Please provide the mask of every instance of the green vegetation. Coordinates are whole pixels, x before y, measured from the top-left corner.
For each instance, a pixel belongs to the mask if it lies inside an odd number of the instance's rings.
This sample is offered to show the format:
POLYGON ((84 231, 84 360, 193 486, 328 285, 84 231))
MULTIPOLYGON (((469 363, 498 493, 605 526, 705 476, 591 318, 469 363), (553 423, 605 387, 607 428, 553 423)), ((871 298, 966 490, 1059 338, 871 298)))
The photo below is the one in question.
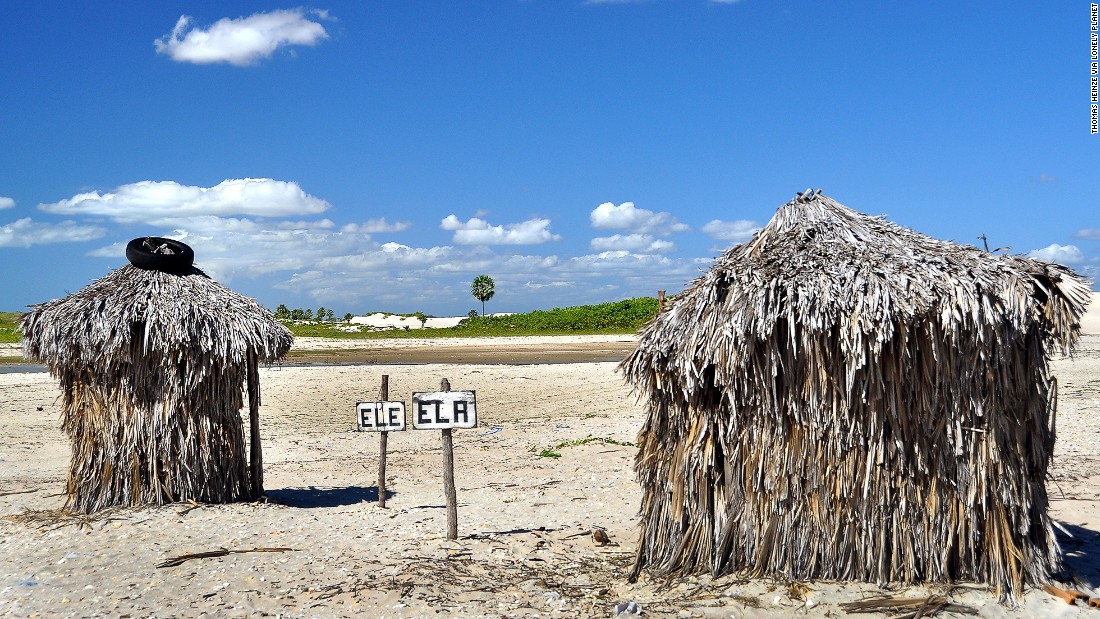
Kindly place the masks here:
POLYGON ((284 325, 288 327, 295 337, 311 337, 334 338, 357 339, 365 337, 371 334, 360 332, 347 332, 340 329, 340 323, 315 322, 307 321, 283 320, 284 325))
MULTIPOLYGON (((333 310, 319 307, 315 315, 312 309, 306 309, 296 308, 292 310, 288 308, 284 304, 280 304, 273 313, 275 317, 281 320, 316 320, 320 322, 327 321, 331 322, 335 320, 335 316, 333 310)), ((344 320, 350 320, 351 314, 346 314, 344 320)))
MULTIPOLYGON (((570 447, 586 445, 592 443, 608 444, 613 445, 636 447, 636 443, 620 441, 607 437, 594 437, 590 435, 582 439, 561 442, 553 446, 545 448, 538 452, 538 457, 561 458, 560 450, 566 447, 570 447)), ((536 448, 532 447, 530 451, 534 452, 536 448)))
POLYGON ((21 313, 13 312, 0 312, 0 343, 17 343, 21 341, 21 337, 17 330, 21 313))
POLYGON ((633 333, 657 314, 658 301, 650 296, 609 303, 544 310, 504 316, 484 316, 466 319, 452 330, 464 335, 509 335, 623 333, 633 333))
MULTIPOLYGON (((348 331, 348 323, 286 320, 284 324, 298 337, 319 337, 353 339, 466 337, 481 336, 634 333, 657 313, 658 301, 650 296, 609 303, 544 310, 504 316, 473 316, 465 319, 455 327, 404 329, 374 331, 364 327, 348 331)), ((405 315, 412 319, 412 326, 429 317, 419 312, 405 315)))

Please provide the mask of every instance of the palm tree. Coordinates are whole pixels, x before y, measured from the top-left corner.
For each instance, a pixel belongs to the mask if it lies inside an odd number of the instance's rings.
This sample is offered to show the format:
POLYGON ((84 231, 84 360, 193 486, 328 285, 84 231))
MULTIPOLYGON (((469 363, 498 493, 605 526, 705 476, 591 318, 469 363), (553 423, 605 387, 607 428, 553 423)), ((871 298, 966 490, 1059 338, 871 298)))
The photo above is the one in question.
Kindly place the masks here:
POLYGON ((485 315, 485 302, 493 297, 495 290, 495 284, 493 279, 487 275, 479 275, 473 279, 471 287, 472 296, 482 302, 483 308, 482 315, 485 315))

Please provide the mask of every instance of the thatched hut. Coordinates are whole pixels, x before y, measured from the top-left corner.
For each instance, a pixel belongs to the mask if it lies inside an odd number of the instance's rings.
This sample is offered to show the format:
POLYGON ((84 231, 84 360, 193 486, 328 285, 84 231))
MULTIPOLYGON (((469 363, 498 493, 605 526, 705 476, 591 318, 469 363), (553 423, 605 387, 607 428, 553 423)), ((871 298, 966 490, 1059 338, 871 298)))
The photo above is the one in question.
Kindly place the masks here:
POLYGON ((1089 298, 1089 284, 1066 267, 937 240, 843 206, 818 192, 798 193, 750 242, 729 249, 641 332, 639 346, 619 367, 647 406, 635 468, 643 489, 639 548, 633 577, 644 567, 665 574, 702 571, 788 578, 913 583, 970 580, 994 585, 1006 598, 1045 580, 1062 562, 1049 517, 1045 479, 1054 444, 1056 385, 1048 370, 1049 353, 1070 351, 1078 338, 1078 321, 1089 298))
POLYGON ((132 261, 68 297, 33 306, 22 320, 24 357, 44 362, 63 390, 61 429, 70 437, 72 453, 67 485, 68 508, 86 513, 117 505, 161 504, 174 501, 226 502, 256 497, 263 491, 258 425, 259 391, 257 365, 281 359, 292 343, 292 334, 259 304, 218 284, 188 262, 161 269, 157 258, 129 253, 132 261), (246 384, 252 422, 251 455, 246 450, 241 414, 246 384))

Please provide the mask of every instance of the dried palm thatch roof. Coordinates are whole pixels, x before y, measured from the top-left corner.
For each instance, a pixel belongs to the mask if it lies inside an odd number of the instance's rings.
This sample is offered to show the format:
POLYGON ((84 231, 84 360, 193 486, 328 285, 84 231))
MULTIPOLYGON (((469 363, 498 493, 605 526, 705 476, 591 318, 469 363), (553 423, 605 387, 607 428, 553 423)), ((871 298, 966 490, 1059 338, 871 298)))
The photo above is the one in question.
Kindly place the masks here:
POLYGON ((69 507, 89 513, 113 505, 156 504, 179 500, 222 502, 251 497, 254 490, 249 473, 240 415, 243 402, 242 386, 248 381, 250 398, 258 405, 257 362, 271 363, 286 355, 293 340, 290 332, 254 301, 225 288, 194 267, 179 273, 140 269, 128 264, 64 298, 33 306, 22 320, 24 357, 44 362, 63 390, 62 427, 73 443, 68 485, 69 507))
POLYGON ((1065 267, 936 240, 884 220, 852 211, 819 192, 808 191, 783 206, 751 241, 729 249, 642 331, 638 347, 619 368, 648 406, 635 467, 643 489, 640 541, 634 576, 644 567, 668 574, 693 571, 907 583, 967 579, 995 585, 1007 597, 1045 579, 1062 561, 1050 524, 1044 479, 1053 448, 1056 386, 1048 372, 1048 355, 1055 349, 1070 352, 1078 336, 1078 321, 1089 299, 1089 283, 1065 267))

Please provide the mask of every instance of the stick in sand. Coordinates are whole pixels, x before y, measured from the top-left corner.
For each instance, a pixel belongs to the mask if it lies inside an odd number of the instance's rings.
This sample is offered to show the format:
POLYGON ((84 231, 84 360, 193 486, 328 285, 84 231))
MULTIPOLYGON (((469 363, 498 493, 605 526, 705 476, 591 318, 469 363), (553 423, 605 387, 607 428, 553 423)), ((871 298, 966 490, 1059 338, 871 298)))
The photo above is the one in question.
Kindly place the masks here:
MULTIPOLYGON (((444 474, 444 489, 446 498, 447 520, 447 539, 452 540, 457 539, 457 498, 454 477, 454 468, 452 434, 452 428, 446 428, 441 430, 442 436, 442 443, 444 474)), ((447 378, 442 378, 440 390, 444 392, 450 391, 450 384, 447 378)))
POLYGON ((281 552, 296 551, 292 548, 276 547, 260 547, 258 548, 237 550, 221 548, 217 550, 197 553, 191 553, 169 558, 156 566, 157 568, 172 567, 177 566, 191 559, 207 558, 225 556, 231 554, 237 554, 257 552, 281 552))
MULTIPOLYGON (((380 456, 377 487, 378 491, 378 498, 377 505, 381 508, 386 508, 386 476, 388 432, 383 430, 380 434, 380 456)), ((388 400, 388 390, 389 376, 383 374, 380 393, 380 400, 384 402, 388 400)))

